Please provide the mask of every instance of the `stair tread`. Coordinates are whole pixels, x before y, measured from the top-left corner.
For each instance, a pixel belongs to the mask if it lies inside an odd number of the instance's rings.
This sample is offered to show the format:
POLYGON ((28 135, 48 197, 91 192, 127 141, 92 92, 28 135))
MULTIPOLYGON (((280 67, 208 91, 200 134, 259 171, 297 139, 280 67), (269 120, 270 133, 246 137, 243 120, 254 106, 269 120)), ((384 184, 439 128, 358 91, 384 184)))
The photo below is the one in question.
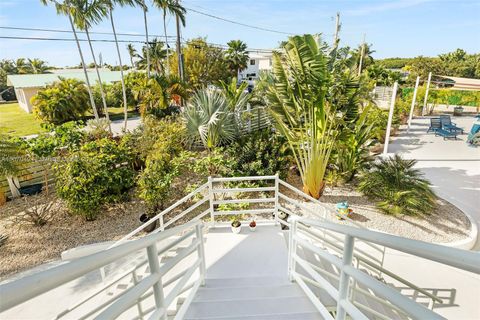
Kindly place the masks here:
POLYGON ((324 319, 319 313, 315 312, 303 312, 301 313, 279 313, 264 315, 237 316, 217 317, 187 317, 183 319, 188 320, 204 320, 208 319, 215 320, 246 320, 250 319, 261 320, 301 320, 320 320, 324 319))
POLYGON ((250 299, 243 299, 215 301, 193 301, 189 307, 185 318, 215 318, 230 317, 233 315, 237 317, 254 316, 260 317, 275 314, 304 313, 313 313, 317 312, 314 306, 306 296, 301 297, 277 297, 250 299))
POLYGON ((304 293, 299 286, 292 284, 281 284, 283 285, 267 286, 255 286, 233 287, 208 287, 208 285, 199 289, 195 297, 194 301, 204 301, 227 300, 260 298, 283 297, 304 296, 304 293))
POLYGON ((258 277, 246 277, 224 278, 206 278, 206 287, 213 288, 219 288, 226 287, 230 288, 235 287, 250 287, 270 285, 291 284, 291 283, 286 276, 274 276, 268 277, 260 276, 258 277))

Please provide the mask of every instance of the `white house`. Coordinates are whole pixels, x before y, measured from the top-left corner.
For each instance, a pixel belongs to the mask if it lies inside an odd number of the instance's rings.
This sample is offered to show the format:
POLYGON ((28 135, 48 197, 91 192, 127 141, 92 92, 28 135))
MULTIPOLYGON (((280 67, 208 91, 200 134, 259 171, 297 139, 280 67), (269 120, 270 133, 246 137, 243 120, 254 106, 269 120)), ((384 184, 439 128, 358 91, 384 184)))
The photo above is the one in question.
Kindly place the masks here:
MULTIPOLYGON (((15 92, 20 107, 28 113, 32 112, 33 107, 30 100, 39 90, 50 84, 57 81, 61 78, 75 79, 85 81, 85 76, 82 69, 66 69, 64 70, 52 70, 52 73, 44 74, 30 74, 8 75, 7 78, 7 85, 14 87, 15 92)), ((109 83, 121 81, 120 71, 111 71, 107 69, 101 69, 100 72, 102 82, 109 83)), ((96 83, 96 73, 92 70, 88 70, 87 72, 90 82, 92 85, 96 83)))
POLYGON ((252 81, 258 78, 260 72, 266 70, 268 71, 271 70, 272 64, 272 53, 249 53, 249 60, 246 69, 240 72, 240 79, 243 80, 252 81))

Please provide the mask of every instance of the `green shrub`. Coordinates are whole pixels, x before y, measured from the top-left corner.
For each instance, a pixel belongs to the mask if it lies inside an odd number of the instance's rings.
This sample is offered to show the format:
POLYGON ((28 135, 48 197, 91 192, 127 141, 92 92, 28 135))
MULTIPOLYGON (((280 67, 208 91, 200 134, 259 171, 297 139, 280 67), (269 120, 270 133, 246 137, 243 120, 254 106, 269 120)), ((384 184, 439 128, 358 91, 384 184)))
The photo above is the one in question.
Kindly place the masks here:
POLYGON ((239 176, 257 176, 274 175, 279 172, 280 177, 285 178, 288 170, 289 159, 287 155, 288 147, 285 139, 275 134, 269 130, 263 130, 245 136, 238 140, 234 143, 227 147, 226 152, 229 157, 232 158, 231 167, 234 175, 239 176))
POLYGON ((422 175, 420 171, 413 168, 416 162, 415 160, 405 160, 396 154, 393 158, 383 159, 372 165, 372 170, 363 173, 358 188, 362 192, 367 196, 376 200, 378 208, 387 214, 403 214, 408 215, 431 214, 435 207, 435 195, 430 187, 430 183, 421 177, 422 175))
POLYGON ((87 143, 77 152, 72 153, 70 158, 64 163, 55 165, 56 181, 56 187, 58 196, 65 200, 69 207, 74 213, 82 215, 88 220, 93 220, 97 215, 102 205, 106 203, 119 200, 124 195, 127 190, 133 186, 135 173, 131 167, 131 155, 129 150, 123 147, 118 145, 116 141, 107 138, 87 143))
POLYGON ((54 83, 39 91, 31 100, 36 117, 44 122, 54 124, 59 124, 70 121, 82 119, 85 115, 87 111, 91 109, 87 88, 83 82, 75 79, 66 79, 60 78, 60 81, 54 83))

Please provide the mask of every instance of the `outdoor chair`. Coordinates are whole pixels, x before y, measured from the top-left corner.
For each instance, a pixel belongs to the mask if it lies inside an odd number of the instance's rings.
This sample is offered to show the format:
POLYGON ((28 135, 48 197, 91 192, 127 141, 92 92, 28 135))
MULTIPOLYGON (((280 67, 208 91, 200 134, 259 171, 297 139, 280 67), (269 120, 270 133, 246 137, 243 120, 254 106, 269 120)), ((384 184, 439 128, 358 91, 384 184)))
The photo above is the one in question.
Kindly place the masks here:
POLYGON ((461 132, 463 135, 464 131, 463 128, 457 127, 456 124, 451 122, 451 117, 448 115, 441 115, 440 118, 442 125, 443 129, 453 132, 461 132))
POLYGON ((441 118, 431 118, 430 121, 431 122, 430 126, 427 131, 428 134, 431 131, 435 132, 440 129, 442 129, 442 123, 440 119, 441 118))
POLYGON ((449 131, 442 128, 438 129, 437 129, 433 132, 435 132, 435 136, 442 136, 444 140, 449 139, 447 138, 452 138, 456 140, 457 138, 457 132, 455 131, 449 131))
POLYGON ((467 142, 471 144, 473 142, 473 138, 474 138, 476 134, 480 132, 480 124, 473 124, 473 125, 467 137, 467 142))

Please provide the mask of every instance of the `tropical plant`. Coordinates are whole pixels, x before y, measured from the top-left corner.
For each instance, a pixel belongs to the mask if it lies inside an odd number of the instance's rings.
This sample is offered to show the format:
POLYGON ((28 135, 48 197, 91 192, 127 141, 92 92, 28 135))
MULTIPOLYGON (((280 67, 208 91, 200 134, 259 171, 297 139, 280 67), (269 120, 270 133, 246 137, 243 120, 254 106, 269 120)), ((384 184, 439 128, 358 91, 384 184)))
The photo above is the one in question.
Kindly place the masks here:
POLYGON ((187 133, 192 142, 201 141, 205 147, 210 150, 217 146, 233 141, 236 135, 237 129, 234 113, 230 112, 228 104, 221 92, 204 89, 196 92, 190 100, 184 113, 184 117, 186 122, 187 133))
POLYGON ((327 70, 328 57, 313 35, 291 36, 284 47, 284 53, 277 52, 273 53, 273 72, 275 80, 268 93, 268 100, 270 104, 270 112, 279 131, 287 140, 291 149, 303 182, 303 191, 315 198, 319 198, 325 186, 324 176, 337 135, 334 105, 326 101, 327 90, 330 83, 330 75, 327 70))
POLYGON ((22 160, 25 153, 19 141, 13 139, 9 136, 4 134, 0 134, 0 177, 7 176, 12 176, 21 170, 24 163, 24 161, 22 160))
POLYGON ((135 68, 135 64, 134 63, 133 58, 137 56, 137 52, 133 44, 129 43, 128 45, 127 43, 127 50, 129 54, 131 65, 132 68, 135 68))
POLYGON ((246 43, 245 43, 240 40, 232 40, 227 43, 228 47, 225 53, 226 60, 232 75, 238 78, 241 71, 247 68, 247 64, 249 59, 249 56, 247 51, 247 47, 246 43))
POLYGON ((408 215, 431 214, 435 206, 436 197, 432 190, 428 181, 422 178, 422 173, 417 169, 413 169, 417 161, 402 159, 398 154, 391 158, 382 159, 372 164, 372 169, 363 173, 357 189, 362 192, 367 196, 377 200, 377 207, 387 214, 403 214, 408 215))
POLYGON ((245 110, 247 104, 251 97, 249 93, 245 91, 248 85, 249 84, 245 82, 241 82, 239 86, 238 84, 237 78, 233 77, 230 83, 225 82, 220 79, 220 85, 223 93, 226 99, 230 111, 235 112, 245 110))
POLYGON ((41 74, 51 69, 51 67, 47 65, 45 61, 38 59, 34 58, 36 59, 28 59, 28 62, 30 66, 31 70, 32 73, 37 74, 41 74))
POLYGON ((244 136, 227 147, 225 153, 233 160, 230 166, 234 175, 245 176, 263 176, 272 175, 279 173, 280 177, 285 178, 287 174, 289 161, 288 152, 288 146, 286 141, 283 137, 279 136, 267 129, 244 136))
POLYGON ((57 13, 58 14, 66 15, 68 17, 69 21, 77 46, 81 60, 81 63, 86 81, 89 96, 91 105, 93 112, 94 117, 98 119, 99 117, 97 108, 95 104, 93 94, 90 83, 82 50, 80 45, 75 27, 74 19, 72 18, 73 12, 71 5, 72 0, 68 0, 61 3, 54 0, 40 0, 41 4, 47 5, 52 1, 55 5, 57 13))
MULTIPOLYGON (((148 66, 154 70, 156 74, 166 74, 165 69, 167 57, 167 52, 168 50, 164 47, 164 43, 156 38, 150 42, 148 46, 144 46, 142 49, 142 55, 138 54, 136 55, 139 60, 137 62, 137 67, 140 69, 147 69, 148 66), (147 57, 150 59, 147 62, 147 57)), ((149 76, 146 77, 149 78, 149 76)))
POLYGON ((68 79, 60 78, 60 81, 47 85, 45 89, 39 90, 35 96, 33 96, 31 100, 35 116, 45 122, 53 124, 59 124, 74 120, 78 120, 84 117, 88 109, 88 91, 83 82, 75 79, 68 79))
MULTIPOLYGON (((166 54, 167 62, 169 59, 169 51, 167 31, 166 24, 166 18, 167 14, 173 15, 179 18, 179 19, 184 27, 186 23, 185 16, 187 11, 183 6, 179 4, 179 1, 173 0, 153 0, 153 4, 157 7, 163 11, 163 22, 165 39, 166 49, 166 54)), ((166 63, 166 74, 169 75, 168 63, 166 63)))
POLYGON ((109 139, 102 139, 87 143, 81 147, 79 151, 71 154, 68 161, 56 164, 54 168, 56 176, 56 185, 57 195, 65 201, 73 213, 82 215, 88 220, 94 220, 98 214, 103 204, 121 199, 129 188, 133 186, 135 173, 131 167, 131 151, 116 143, 116 141, 109 139))
POLYGON ((86 132, 89 138, 93 140, 99 140, 97 139, 107 138, 112 136, 108 129, 109 127, 109 120, 103 118, 101 119, 91 119, 86 122, 86 132))
POLYGON ((250 100, 250 104, 256 106, 266 106, 268 103, 267 99, 267 95, 269 88, 273 85, 274 81, 274 77, 272 72, 263 70, 259 72, 258 80, 256 80, 254 90, 253 88, 252 96, 250 100))

